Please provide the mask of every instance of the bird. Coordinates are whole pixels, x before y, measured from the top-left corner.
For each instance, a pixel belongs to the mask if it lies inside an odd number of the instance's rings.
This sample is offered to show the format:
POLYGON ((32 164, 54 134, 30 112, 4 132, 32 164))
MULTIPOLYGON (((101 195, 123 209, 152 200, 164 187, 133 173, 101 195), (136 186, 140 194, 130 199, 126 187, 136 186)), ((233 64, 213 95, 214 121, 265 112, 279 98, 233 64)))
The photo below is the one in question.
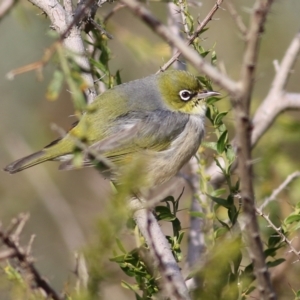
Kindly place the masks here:
POLYGON ((177 174, 184 164, 189 161, 199 148, 205 132, 206 98, 218 96, 218 92, 206 90, 196 76, 186 71, 178 70, 168 70, 157 74, 118 85, 97 96, 92 104, 88 105, 78 122, 62 137, 52 142, 41 150, 17 160, 6 166, 3 171, 13 174, 47 161, 61 161, 60 169, 67 170, 78 168, 73 159, 79 151, 82 155, 80 167, 100 165, 104 175, 113 181, 118 181, 118 176, 139 158, 144 161, 143 172, 148 186, 157 186, 167 181, 177 174))

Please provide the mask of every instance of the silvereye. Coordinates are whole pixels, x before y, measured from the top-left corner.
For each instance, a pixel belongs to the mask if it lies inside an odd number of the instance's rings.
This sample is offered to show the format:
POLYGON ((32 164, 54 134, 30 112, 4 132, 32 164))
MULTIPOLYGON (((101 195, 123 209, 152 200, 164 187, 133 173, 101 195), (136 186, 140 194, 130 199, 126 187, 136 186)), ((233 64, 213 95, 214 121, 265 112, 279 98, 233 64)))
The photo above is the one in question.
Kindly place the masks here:
POLYGON ((89 106, 75 127, 70 130, 64 137, 53 142, 40 151, 20 159, 8 165, 4 170, 12 174, 46 161, 57 160, 62 162, 60 169, 72 169, 74 150, 79 147, 75 139, 84 141, 87 149, 83 155, 83 161, 82 166, 92 166, 96 163, 95 155, 89 153, 88 149, 99 151, 103 157, 116 167, 110 178, 114 180, 114 174, 130 164, 138 154, 145 160, 145 174, 149 186, 155 186, 168 180, 176 174, 180 169, 196 152, 199 147, 204 134, 204 127, 206 107, 205 99, 209 97, 219 95, 219 93, 205 90, 196 77, 186 71, 170 70, 141 79, 122 84, 106 91, 97 97, 93 103, 89 106), (113 137, 118 140, 119 134, 119 141, 112 148, 101 151, 101 144, 113 137))

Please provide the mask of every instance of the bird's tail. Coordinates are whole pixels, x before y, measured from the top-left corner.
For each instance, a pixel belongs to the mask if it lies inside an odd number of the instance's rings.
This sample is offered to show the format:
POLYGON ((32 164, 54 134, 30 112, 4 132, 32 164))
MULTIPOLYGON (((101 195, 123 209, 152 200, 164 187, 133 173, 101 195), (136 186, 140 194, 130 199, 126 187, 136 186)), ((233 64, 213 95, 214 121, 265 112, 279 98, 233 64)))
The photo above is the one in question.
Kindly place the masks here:
POLYGON ((72 153, 74 147, 74 143, 69 140, 65 138, 63 139, 54 141, 43 149, 39 151, 17 160, 11 163, 4 168, 4 171, 8 172, 11 174, 13 174, 41 163, 58 158, 67 154, 72 153))

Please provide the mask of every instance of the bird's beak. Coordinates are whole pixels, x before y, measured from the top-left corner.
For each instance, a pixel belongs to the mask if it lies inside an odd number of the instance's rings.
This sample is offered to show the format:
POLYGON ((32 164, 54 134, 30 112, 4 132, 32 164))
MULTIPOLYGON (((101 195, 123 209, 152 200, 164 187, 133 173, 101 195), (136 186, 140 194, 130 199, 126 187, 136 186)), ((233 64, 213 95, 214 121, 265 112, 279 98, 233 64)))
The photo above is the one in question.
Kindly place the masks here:
POLYGON ((200 99, 209 98, 209 97, 216 96, 220 95, 220 93, 213 91, 204 91, 206 92, 198 93, 197 95, 199 100, 200 99))

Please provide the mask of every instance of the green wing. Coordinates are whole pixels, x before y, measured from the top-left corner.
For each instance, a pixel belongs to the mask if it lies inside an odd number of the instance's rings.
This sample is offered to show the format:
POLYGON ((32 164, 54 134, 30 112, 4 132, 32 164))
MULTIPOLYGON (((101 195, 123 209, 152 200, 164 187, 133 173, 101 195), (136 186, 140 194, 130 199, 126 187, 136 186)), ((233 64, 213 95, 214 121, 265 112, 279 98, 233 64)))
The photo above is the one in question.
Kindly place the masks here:
POLYGON ((131 112, 116 119, 114 123, 114 132, 111 132, 111 136, 118 136, 118 131, 120 137, 119 144, 115 145, 112 149, 103 152, 101 149, 101 142, 98 148, 100 152, 104 156, 111 160, 112 162, 117 164, 125 160, 126 161, 137 152, 145 150, 156 151, 162 151, 168 149, 172 142, 184 129, 189 119, 189 115, 181 113, 161 110, 154 110, 156 111, 138 112, 131 112), (126 132, 128 132, 128 136, 126 136, 126 132))

